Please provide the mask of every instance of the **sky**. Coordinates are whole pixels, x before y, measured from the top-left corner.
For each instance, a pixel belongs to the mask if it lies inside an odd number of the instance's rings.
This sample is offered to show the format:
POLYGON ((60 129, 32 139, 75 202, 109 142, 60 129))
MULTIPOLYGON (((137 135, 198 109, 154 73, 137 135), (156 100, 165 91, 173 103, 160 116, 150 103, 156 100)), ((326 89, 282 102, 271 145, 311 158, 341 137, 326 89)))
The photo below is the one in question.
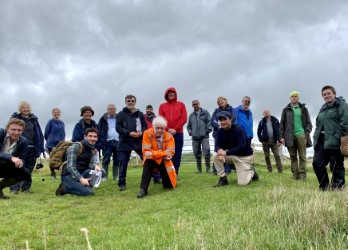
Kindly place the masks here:
POLYGON ((98 1, 66 0, 0 0, 0 126, 4 127, 13 112, 17 111, 19 102, 23 100, 29 102, 43 129, 50 118, 52 108, 59 107, 62 112, 61 118, 66 124, 67 139, 71 139, 72 128, 80 119, 80 107, 90 105, 95 110, 94 120, 98 121, 105 112, 108 103, 115 103, 118 112, 125 106, 124 98, 128 93, 137 96, 137 108, 144 112, 146 105, 152 104, 157 115, 160 103, 164 102, 164 92, 169 87, 176 87, 179 100, 185 103, 188 113, 192 113, 191 100, 200 99, 201 106, 212 113, 217 106, 217 96, 225 96, 233 107, 239 106, 244 95, 251 96, 251 108, 254 118, 254 131, 262 116, 262 110, 267 107, 279 120, 282 109, 289 103, 289 93, 295 90, 300 92, 300 101, 307 104, 313 123, 323 102, 320 89, 327 84, 336 87, 337 95, 347 97, 348 91, 348 1, 304 0, 249 0, 102 0, 98 1))

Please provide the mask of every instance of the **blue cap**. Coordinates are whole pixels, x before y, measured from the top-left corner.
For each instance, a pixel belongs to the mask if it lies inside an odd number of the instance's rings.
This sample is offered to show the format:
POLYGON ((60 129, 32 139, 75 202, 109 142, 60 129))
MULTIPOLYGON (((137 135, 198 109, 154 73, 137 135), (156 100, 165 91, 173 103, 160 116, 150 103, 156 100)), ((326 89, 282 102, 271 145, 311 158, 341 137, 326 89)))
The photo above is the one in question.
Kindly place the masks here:
POLYGON ((217 116, 218 118, 223 117, 223 118, 227 118, 231 119, 232 117, 231 113, 226 111, 222 111, 218 113, 217 116))

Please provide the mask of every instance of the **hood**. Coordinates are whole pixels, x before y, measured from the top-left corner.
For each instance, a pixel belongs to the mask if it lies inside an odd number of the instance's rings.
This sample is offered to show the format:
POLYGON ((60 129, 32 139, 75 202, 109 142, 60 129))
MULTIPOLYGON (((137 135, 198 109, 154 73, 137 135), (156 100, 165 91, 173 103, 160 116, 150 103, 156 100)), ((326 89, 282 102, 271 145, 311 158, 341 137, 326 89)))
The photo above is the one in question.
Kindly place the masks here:
POLYGON ((175 88, 174 87, 170 87, 165 91, 164 98, 165 100, 169 102, 173 102, 177 101, 177 93, 175 88), (171 91, 175 92, 176 96, 173 100, 169 101, 167 97, 169 91, 171 91))
POLYGON ((334 102, 330 104, 324 103, 321 108, 320 111, 320 112, 326 109, 334 106, 338 106, 342 103, 345 103, 345 99, 341 96, 340 97, 336 97, 335 101, 334 102))

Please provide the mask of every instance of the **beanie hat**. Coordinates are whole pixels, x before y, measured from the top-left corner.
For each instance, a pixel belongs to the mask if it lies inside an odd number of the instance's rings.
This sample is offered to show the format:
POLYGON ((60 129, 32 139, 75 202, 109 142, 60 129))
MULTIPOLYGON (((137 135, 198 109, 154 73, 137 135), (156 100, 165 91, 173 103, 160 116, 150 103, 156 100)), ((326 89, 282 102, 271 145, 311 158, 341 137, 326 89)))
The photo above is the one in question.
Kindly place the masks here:
POLYGON ((290 97, 293 96, 297 96, 299 99, 299 94, 301 94, 297 91, 293 91, 290 93, 290 97))
POLYGON ((81 111, 80 117, 81 116, 83 116, 83 113, 88 110, 89 110, 93 113, 92 114, 93 117, 94 113, 93 109, 89 106, 86 106, 82 107, 80 111, 81 111))

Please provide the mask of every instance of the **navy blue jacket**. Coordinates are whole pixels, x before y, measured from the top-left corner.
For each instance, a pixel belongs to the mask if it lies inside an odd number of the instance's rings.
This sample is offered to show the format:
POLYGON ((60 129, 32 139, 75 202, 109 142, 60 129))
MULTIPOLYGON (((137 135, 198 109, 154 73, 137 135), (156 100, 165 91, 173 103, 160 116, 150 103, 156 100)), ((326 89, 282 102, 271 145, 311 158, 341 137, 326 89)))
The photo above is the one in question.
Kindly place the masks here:
POLYGON ((226 130, 222 128, 218 129, 217 134, 216 142, 215 151, 218 151, 220 149, 227 150, 227 155, 246 156, 252 155, 253 151, 247 138, 246 134, 244 130, 240 125, 236 124, 232 124, 230 129, 226 130))
POLYGON ((98 150, 104 149, 104 142, 105 138, 99 127, 94 120, 93 121, 92 119, 90 124, 85 123, 83 118, 75 125, 72 136, 72 142, 79 142, 83 140, 84 138, 84 134, 87 128, 97 128, 99 132, 98 140, 95 147, 98 150))
MULTIPOLYGON (((267 122, 266 118, 263 118, 260 122, 258 126, 257 132, 258 138, 260 142, 268 142, 269 140, 267 130, 267 122)), ((279 128, 279 120, 273 116, 270 116, 271 121, 273 130, 273 141, 275 142, 279 142, 279 133, 280 135, 279 128)))
POLYGON ((2 153, 2 151, 5 145, 6 141, 6 136, 7 132, 3 129, 0 129, 0 161, 11 162, 11 158, 12 156, 17 157, 21 159, 23 163, 24 166, 25 164, 25 160, 27 155, 28 149, 28 143, 26 138, 22 136, 20 136, 16 149, 11 153, 13 154, 2 153))
POLYGON ((54 119, 52 117, 47 123, 45 128, 44 137, 46 141, 46 148, 50 148, 50 149, 56 146, 61 140, 65 140, 65 125, 63 121, 54 119))

